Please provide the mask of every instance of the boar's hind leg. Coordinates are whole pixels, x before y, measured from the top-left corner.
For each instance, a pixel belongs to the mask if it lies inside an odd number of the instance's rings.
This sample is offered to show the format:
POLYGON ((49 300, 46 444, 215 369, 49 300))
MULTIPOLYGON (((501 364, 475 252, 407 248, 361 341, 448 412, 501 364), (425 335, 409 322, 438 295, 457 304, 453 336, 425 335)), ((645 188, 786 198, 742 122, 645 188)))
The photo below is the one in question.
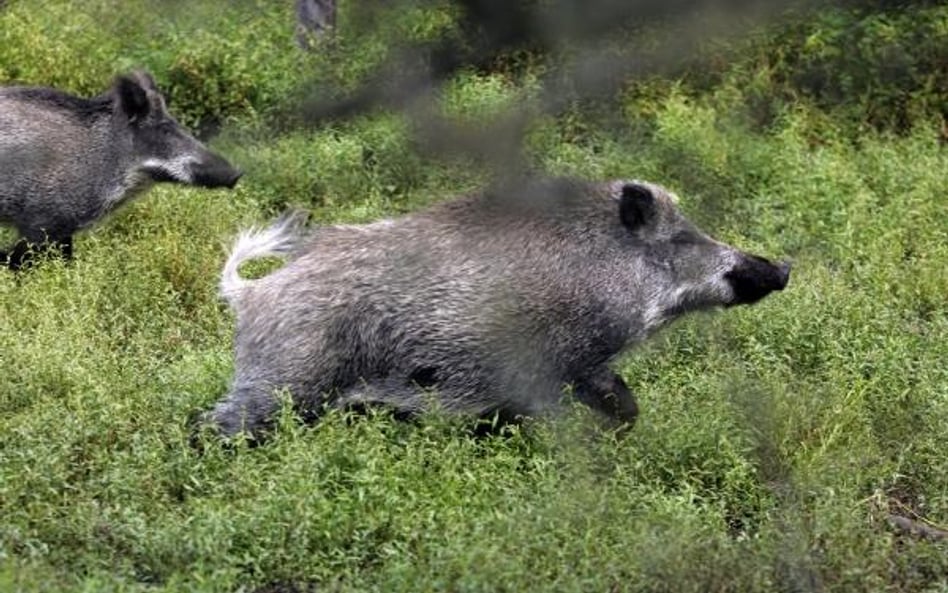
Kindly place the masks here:
POLYGON ((66 236, 66 237, 52 243, 52 244, 60 253, 65 260, 70 261, 73 257, 73 247, 72 236, 66 236))
POLYGON ((0 261, 10 269, 16 271, 26 267, 36 255, 40 255, 52 249, 58 251, 67 261, 72 259, 73 252, 72 241, 72 236, 66 236, 60 239, 45 238, 39 241, 32 241, 25 237, 20 238, 13 246, 9 252, 0 252, 0 261))
POLYGON ((601 367, 594 372, 574 383, 574 394, 578 400, 595 410, 622 424, 633 424, 638 414, 638 408, 634 396, 621 377, 607 367, 601 367))
POLYGON ((281 403, 280 398, 270 389, 264 389, 249 387, 236 387, 206 415, 205 419, 215 426, 221 435, 229 437, 244 431, 255 439, 262 439, 266 431, 271 427, 281 403))

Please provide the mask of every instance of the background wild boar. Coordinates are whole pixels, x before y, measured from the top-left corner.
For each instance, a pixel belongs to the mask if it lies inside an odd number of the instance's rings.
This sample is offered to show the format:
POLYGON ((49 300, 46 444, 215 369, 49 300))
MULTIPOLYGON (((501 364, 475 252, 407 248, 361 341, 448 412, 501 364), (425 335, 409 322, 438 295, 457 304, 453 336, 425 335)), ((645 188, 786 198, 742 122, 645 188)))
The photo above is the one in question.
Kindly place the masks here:
POLYGON ((296 40, 299 47, 306 50, 312 49, 315 39, 325 34, 334 28, 336 23, 336 0, 296 0, 295 6, 296 20, 296 40))
POLYGON ((186 132, 168 113, 164 101, 149 73, 136 72, 117 78, 109 92, 91 99, 80 98, 49 88, 21 87, 0 88, 0 221, 13 224, 22 238, 3 259, 14 270, 23 265, 32 244, 34 251, 57 245, 66 257, 71 257, 73 234, 100 219, 154 183, 165 181, 208 187, 233 187, 241 173, 186 132))
POLYGON ((348 407, 381 404, 411 415, 435 400, 443 409, 482 416, 496 414, 506 418, 540 413, 559 402, 566 385, 580 401, 616 420, 631 423, 638 413, 635 400, 621 378, 607 366, 619 353, 687 311, 754 302, 788 284, 789 264, 775 264, 711 239, 683 217, 670 193, 658 185, 632 181, 596 183, 551 179, 447 202, 404 217, 365 225, 316 228, 308 237, 299 237, 290 218, 267 230, 242 234, 224 268, 221 291, 237 312, 236 373, 229 395, 210 413, 210 418, 227 436, 244 429, 255 435, 268 426, 279 403, 273 392, 286 387, 303 418, 314 419, 325 405, 348 407), (263 278, 247 282, 238 276, 238 265, 247 258, 289 253, 289 263, 263 278))

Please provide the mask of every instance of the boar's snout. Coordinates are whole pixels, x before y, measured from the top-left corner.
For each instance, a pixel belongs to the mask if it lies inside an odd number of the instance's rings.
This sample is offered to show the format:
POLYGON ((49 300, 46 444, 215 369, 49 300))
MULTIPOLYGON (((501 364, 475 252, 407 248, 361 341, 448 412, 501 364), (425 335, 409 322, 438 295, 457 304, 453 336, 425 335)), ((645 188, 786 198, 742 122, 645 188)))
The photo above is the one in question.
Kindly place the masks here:
POLYGON ((725 277, 730 284, 733 292, 733 298, 726 306, 755 303, 774 291, 784 290, 789 281, 791 266, 789 262, 774 263, 762 257, 752 255, 742 254, 740 261, 733 269, 726 273, 725 277))
POLYGON ((788 284, 790 275, 791 267, 791 263, 786 261, 777 264, 780 281, 779 287, 775 290, 782 290, 788 284))
POLYGON ((236 169, 232 169, 232 172, 229 178, 223 184, 224 187, 231 189, 236 185, 239 179, 243 176, 243 172, 241 170, 234 168, 236 169))
POLYGON ((208 188, 216 188, 220 187, 233 188, 244 173, 233 166, 225 159, 213 153, 209 153, 203 161, 196 163, 192 166, 193 184, 208 188))

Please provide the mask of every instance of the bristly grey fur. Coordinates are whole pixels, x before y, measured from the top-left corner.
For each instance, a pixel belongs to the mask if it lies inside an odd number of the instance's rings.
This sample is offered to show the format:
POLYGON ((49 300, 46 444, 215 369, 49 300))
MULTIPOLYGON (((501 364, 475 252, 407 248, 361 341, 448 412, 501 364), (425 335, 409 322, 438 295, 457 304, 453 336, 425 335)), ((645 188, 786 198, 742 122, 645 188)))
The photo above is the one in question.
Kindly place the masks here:
POLYGON ((0 222, 15 225, 22 238, 5 260, 9 266, 20 267, 30 247, 39 250, 51 244, 70 245, 74 233, 91 225, 156 182, 166 181, 211 187, 234 186, 241 173, 188 134, 167 112, 164 100, 150 75, 144 72, 135 72, 117 78, 112 88, 102 95, 89 99, 77 97, 49 88, 21 87, 0 87, 0 222))
POLYGON ((679 214, 674 196, 658 185, 628 181, 590 183, 571 180, 541 180, 453 200, 401 218, 364 225, 320 227, 306 233, 282 220, 272 229, 242 234, 225 267, 221 291, 237 312, 236 372, 230 393, 208 416, 224 434, 265 432, 279 403, 275 391, 287 389, 300 415, 314 420, 326 404, 341 407, 381 404, 411 415, 434 402, 445 410, 478 415, 536 415, 554 407, 568 384, 576 398, 620 422, 632 422, 638 413, 633 395, 608 365, 622 351, 646 338, 673 318, 696 309, 752 302, 787 284, 790 265, 771 263, 709 238, 679 214), (236 270, 244 258, 289 253, 285 266, 258 280, 240 280, 236 270))

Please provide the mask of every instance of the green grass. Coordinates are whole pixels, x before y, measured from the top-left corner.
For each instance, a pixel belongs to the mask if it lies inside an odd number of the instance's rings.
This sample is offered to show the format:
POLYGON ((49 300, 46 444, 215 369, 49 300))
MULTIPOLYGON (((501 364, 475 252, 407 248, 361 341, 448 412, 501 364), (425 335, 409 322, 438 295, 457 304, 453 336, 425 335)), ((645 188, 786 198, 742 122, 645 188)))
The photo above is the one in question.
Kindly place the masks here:
MULTIPOLYGON (((236 69, 276 94, 248 110, 217 106, 228 125, 213 145, 248 171, 233 193, 161 186, 77 239, 75 262, 49 261, 19 276, 0 272, 0 591, 304 591, 948 591, 948 543, 900 535, 886 521, 887 512, 948 525, 948 153, 938 141, 938 114, 918 118, 904 134, 858 133, 804 100, 780 106, 764 130, 747 118, 748 89, 728 80, 698 96, 671 85, 646 105, 627 98, 620 115, 604 119, 582 109, 537 121, 528 134, 527 160, 535 170, 593 178, 634 177, 659 181, 680 193, 684 210, 717 236, 749 250, 795 261, 791 285, 758 305, 687 318, 619 362, 621 373, 638 396, 643 415, 623 438, 600 430, 589 412, 576 405, 560 418, 535 421, 502 436, 475 439, 463 423, 434 414, 417 423, 400 423, 383 414, 360 419, 331 414, 315 426, 299 427, 288 411, 272 441, 256 449, 205 440, 201 453, 189 444, 188 417, 218 400, 231 377, 233 317, 214 292, 226 247, 238 229, 265 222, 288 206, 310 209, 318 223, 367 221, 401 213, 477 187, 489 177, 484 164, 431 160, 413 152, 407 122, 387 113, 315 130, 268 130, 262 118, 306 77, 239 58, 236 69)), ((108 29, 68 28, 94 14, 53 7, 45 18, 31 1, 19 0, 0 10, 0 73, 31 72, 42 82, 96 86, 127 60, 145 14, 129 8, 128 35, 99 46, 108 29), (57 38, 75 48, 95 47, 98 54, 20 53, 1 43, 11 36, 57 38)), ((479 118, 535 91, 499 74, 464 73, 447 89, 442 109, 453 118, 479 118)), ((240 12, 219 17, 243 35, 264 31, 257 52, 292 51, 292 31, 268 10, 253 19, 240 12)), ((230 51, 204 41, 217 35, 211 26, 202 38, 154 48, 154 65, 166 65, 174 52, 196 51, 202 69, 230 51)), ((366 62, 322 73, 346 81, 366 62)), ((202 109, 187 107, 185 119, 200 120, 202 109)), ((326 60, 289 53, 279 60, 326 60)))

